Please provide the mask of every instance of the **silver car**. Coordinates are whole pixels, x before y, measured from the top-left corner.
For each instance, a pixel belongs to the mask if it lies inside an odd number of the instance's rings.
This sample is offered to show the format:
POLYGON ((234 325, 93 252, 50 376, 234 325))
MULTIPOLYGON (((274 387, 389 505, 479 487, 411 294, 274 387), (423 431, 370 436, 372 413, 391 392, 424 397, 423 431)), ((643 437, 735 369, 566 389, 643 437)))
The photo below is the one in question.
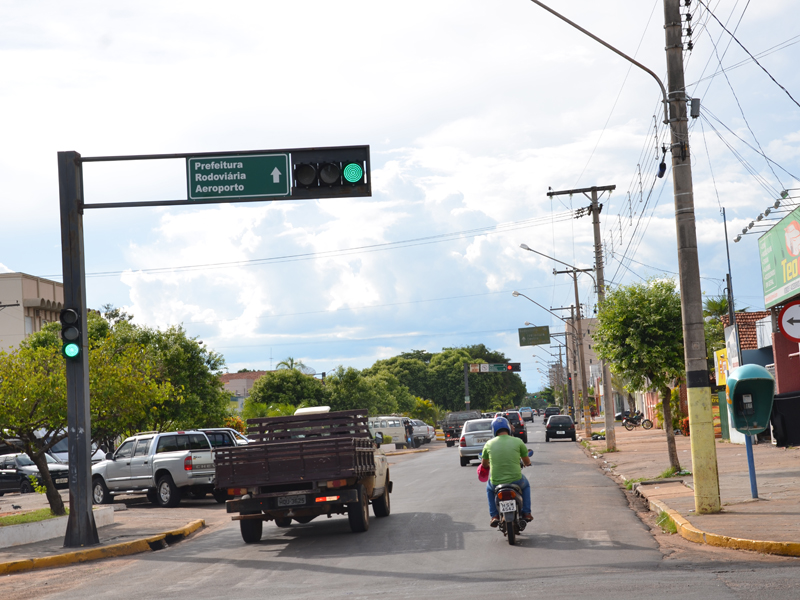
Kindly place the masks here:
POLYGON ((463 426, 459 442, 459 451, 461 466, 468 466, 471 460, 479 459, 483 449, 484 444, 493 437, 492 424, 493 419, 476 419, 466 421, 463 426))

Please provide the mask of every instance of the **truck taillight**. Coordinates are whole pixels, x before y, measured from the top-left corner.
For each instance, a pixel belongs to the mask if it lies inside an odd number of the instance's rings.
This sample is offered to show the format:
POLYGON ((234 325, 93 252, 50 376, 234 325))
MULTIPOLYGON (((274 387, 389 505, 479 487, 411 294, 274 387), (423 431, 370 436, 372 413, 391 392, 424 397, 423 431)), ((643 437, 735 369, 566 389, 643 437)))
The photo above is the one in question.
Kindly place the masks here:
POLYGON ((459 443, 460 447, 466 447, 466 442, 464 437, 461 437, 459 443))
POLYGON ((192 462, 192 458, 191 456, 187 456, 184 460, 184 470, 187 471, 191 471, 193 468, 192 462))

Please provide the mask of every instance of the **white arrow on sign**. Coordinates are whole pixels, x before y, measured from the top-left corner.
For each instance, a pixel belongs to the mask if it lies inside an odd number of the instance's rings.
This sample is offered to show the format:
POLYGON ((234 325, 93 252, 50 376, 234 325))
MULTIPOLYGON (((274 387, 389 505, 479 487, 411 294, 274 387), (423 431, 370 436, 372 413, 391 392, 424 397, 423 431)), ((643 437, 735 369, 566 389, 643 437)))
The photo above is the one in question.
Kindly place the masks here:
POLYGON ((277 183, 276 184, 280 182, 280 178, 281 172, 276 166, 271 173, 273 179, 273 183, 277 183))
POLYGON ((779 318, 781 330, 786 337, 793 341, 800 343, 800 301, 795 301, 785 306, 781 312, 779 318))

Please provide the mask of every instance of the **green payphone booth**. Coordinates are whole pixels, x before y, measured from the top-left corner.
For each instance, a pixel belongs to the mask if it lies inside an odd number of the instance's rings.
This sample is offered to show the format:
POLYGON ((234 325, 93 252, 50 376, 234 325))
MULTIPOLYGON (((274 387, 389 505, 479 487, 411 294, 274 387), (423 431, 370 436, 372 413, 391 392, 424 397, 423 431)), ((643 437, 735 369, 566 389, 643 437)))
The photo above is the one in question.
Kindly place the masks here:
POLYGON ((737 368, 730 372, 727 378, 727 402, 732 408, 732 426, 740 432, 746 435, 754 435, 762 432, 768 428, 772 409, 775 391, 775 381, 771 374, 763 366, 752 364, 748 364, 737 368))

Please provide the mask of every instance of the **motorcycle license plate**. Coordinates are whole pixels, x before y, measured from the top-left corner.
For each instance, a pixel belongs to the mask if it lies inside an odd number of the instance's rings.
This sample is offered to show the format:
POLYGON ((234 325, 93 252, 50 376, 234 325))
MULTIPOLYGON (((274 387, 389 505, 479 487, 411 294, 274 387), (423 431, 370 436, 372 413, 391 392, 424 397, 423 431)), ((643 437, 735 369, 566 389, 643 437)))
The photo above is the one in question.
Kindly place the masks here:
POLYGON ((561 435, 565 434, 565 431, 564 430, 561 430, 557 431, 558 436, 559 435, 561 435))
POLYGON ((293 506, 302 505, 306 504, 306 497, 302 495, 296 496, 279 497, 277 500, 277 506, 293 506))
POLYGON ((500 501, 499 511, 503 513, 512 512, 516 511, 516 502, 512 500, 510 501, 500 501))

